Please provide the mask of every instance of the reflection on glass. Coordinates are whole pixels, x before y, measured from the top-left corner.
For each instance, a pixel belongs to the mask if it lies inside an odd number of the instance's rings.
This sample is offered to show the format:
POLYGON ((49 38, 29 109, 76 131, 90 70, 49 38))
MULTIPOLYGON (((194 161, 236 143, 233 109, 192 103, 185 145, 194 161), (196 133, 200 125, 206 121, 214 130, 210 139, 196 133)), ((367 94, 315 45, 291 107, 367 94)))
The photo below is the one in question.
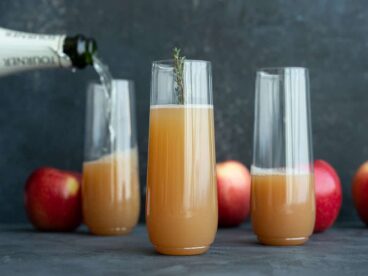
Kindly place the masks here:
POLYGON ((296 245, 305 243, 313 231, 315 216, 315 207, 312 147, 310 119, 309 86, 308 71, 304 68, 271 68, 258 71, 256 83, 255 115, 254 132, 253 162, 251 171, 252 175, 251 214, 253 229, 261 243, 269 245, 296 245))
POLYGON ((138 166, 138 155, 135 125, 133 83, 126 80, 114 80, 112 83, 113 87, 111 95, 106 93, 101 85, 91 84, 88 89, 87 100, 86 132, 85 143, 85 161, 83 165, 83 182, 82 189, 84 221, 92 233, 98 235, 116 235, 129 233, 136 224, 138 220, 140 204, 138 166))
POLYGON ((178 103, 177 93, 172 62, 153 62, 149 135, 149 150, 147 184, 146 220, 150 239, 157 251, 163 254, 178 255, 192 255, 206 252, 214 239, 217 228, 217 199, 215 175, 215 151, 211 71, 209 62, 186 60, 184 66, 184 103, 178 103))

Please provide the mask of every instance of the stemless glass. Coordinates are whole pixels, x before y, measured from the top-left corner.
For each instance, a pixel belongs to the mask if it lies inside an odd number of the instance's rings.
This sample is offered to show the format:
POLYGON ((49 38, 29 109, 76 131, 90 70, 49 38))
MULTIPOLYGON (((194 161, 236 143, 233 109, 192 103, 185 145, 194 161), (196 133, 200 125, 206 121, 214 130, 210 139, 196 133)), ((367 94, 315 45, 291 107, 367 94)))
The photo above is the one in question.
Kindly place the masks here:
POLYGON ((256 81, 255 114, 253 150, 251 201, 251 216, 253 229, 260 243, 268 245, 297 245, 305 243, 312 233, 315 220, 315 205, 313 164, 310 114, 309 83, 308 70, 304 68, 287 67, 285 68, 266 68, 258 71, 256 81))
POLYGON ((177 255, 194 255, 206 252, 213 241, 217 230, 217 193, 215 175, 215 149, 212 95, 211 63, 206 61, 186 60, 182 77, 184 89, 180 94, 180 84, 176 81, 177 77, 174 71, 173 61, 158 61, 153 63, 152 72, 149 141, 146 210, 146 218, 149 237, 155 248, 160 254, 177 255))
POLYGON ((140 202, 138 164, 138 152, 137 148, 134 102, 134 91, 133 82, 126 80, 113 80, 111 96, 108 95, 100 84, 90 84, 87 93, 86 127, 85 142, 85 158, 83 166, 83 182, 82 186, 83 212, 84 221, 88 227, 91 233, 98 235, 116 235, 129 233, 137 223, 139 215, 140 202))

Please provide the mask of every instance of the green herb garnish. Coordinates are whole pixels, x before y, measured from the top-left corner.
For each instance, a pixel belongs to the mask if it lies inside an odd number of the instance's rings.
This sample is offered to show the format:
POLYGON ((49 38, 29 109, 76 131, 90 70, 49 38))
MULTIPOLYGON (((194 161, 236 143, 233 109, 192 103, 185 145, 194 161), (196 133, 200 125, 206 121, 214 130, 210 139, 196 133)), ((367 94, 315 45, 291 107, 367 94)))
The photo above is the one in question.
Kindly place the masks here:
POLYGON ((175 90, 177 93, 178 100, 178 104, 184 104, 184 81, 183 77, 184 73, 184 66, 185 56, 181 56, 180 54, 181 50, 178 48, 174 48, 173 50, 174 68, 174 72, 176 79, 176 83, 175 90))

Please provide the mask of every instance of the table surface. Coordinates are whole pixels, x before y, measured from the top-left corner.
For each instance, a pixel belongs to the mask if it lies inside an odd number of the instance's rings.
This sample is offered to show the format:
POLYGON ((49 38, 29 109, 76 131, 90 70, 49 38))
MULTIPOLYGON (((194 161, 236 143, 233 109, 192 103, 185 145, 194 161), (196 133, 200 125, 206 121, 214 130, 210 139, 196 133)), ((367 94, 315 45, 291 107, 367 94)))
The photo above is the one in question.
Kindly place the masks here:
POLYGON ((359 225, 353 226, 343 226, 331 229, 325 233, 313 235, 309 242, 305 246, 285 247, 270 247, 259 245, 248 224, 236 229, 220 229, 217 234, 216 241, 205 255, 180 257, 165 256, 155 253, 148 239, 145 225, 139 225, 129 236, 109 237, 100 237, 89 235, 85 228, 73 233, 48 233, 36 232, 28 225, 0 225, 0 275, 115 275, 245 275, 368 275, 368 228, 359 225))

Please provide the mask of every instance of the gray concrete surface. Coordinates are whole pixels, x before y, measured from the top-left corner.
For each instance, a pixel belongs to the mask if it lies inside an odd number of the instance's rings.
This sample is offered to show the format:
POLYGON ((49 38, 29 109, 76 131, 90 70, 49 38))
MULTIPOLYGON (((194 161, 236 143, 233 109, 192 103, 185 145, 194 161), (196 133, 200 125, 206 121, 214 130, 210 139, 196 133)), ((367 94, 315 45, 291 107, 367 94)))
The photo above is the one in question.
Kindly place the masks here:
POLYGON ((174 257, 158 255, 154 251, 148 239, 144 225, 139 225, 131 235, 118 237, 98 237, 89 235, 84 228, 75 233, 42 233, 32 230, 31 226, 0 225, 0 275, 149 275, 322 275, 368 275, 368 229, 361 226, 347 226, 331 229, 325 233, 314 235, 305 246, 293 247, 267 247, 258 244, 248 225, 240 228, 219 230, 215 242, 208 253, 204 255, 188 257, 174 257))

